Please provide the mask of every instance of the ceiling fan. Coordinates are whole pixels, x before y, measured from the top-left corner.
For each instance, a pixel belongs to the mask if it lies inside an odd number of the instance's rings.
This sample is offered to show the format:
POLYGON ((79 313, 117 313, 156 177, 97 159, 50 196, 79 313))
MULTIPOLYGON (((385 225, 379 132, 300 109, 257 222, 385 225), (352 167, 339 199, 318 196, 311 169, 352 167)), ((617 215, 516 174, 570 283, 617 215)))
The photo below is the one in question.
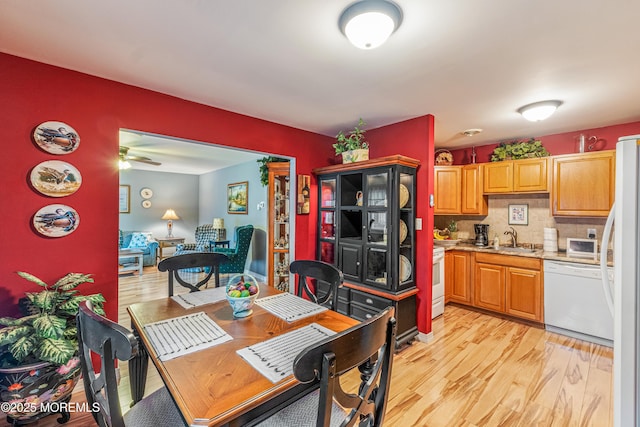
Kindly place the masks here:
POLYGON ((148 157, 140 156, 132 156, 128 155, 128 153, 130 148, 125 146, 119 146, 119 151, 120 169, 126 169, 127 167, 123 165, 129 161, 134 161, 153 165, 158 166, 162 163, 154 161, 148 157))

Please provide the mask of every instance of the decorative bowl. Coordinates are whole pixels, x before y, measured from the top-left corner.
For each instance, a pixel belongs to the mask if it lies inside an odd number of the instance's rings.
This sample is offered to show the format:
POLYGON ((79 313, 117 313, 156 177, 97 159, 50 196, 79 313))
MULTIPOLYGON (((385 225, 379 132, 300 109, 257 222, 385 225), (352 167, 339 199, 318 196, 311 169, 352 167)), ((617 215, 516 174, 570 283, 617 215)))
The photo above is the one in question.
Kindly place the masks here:
POLYGON ((257 280, 252 276, 248 274, 237 274, 229 278, 226 288, 226 297, 233 311, 234 317, 241 318, 246 317, 252 314, 252 307, 259 294, 259 288, 257 280), (237 291, 244 296, 238 296, 237 293, 232 291, 237 291), (241 291, 246 291, 247 295, 241 291))

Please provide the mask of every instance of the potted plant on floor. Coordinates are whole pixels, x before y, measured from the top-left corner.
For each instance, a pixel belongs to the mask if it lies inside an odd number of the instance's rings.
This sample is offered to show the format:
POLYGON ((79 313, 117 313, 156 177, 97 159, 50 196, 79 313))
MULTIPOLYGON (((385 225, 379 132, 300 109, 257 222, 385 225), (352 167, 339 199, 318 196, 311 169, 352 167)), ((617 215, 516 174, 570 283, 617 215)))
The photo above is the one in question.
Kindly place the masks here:
POLYGON ((38 419, 56 412, 63 414, 59 422, 66 422, 69 418, 69 414, 60 402, 68 402, 72 391, 80 375, 80 368, 76 330, 76 319, 79 303, 84 300, 92 301, 96 313, 104 315, 103 306, 104 298, 100 293, 86 296, 79 294, 76 288, 83 283, 93 283, 93 279, 88 274, 70 273, 64 276, 51 286, 29 273, 18 272, 19 276, 42 287, 42 291, 35 293, 26 293, 26 297, 21 300, 21 306, 25 316, 18 318, 4 317, 0 319, 0 392, 0 401, 10 403, 6 421, 15 425, 38 419))
POLYGON ((363 128, 366 123, 360 117, 358 124, 350 131, 345 134, 342 130, 336 136, 336 141, 333 145, 336 155, 341 154, 342 156, 343 163, 351 163, 370 159, 369 158, 369 146, 365 139, 364 135, 366 131, 363 128))

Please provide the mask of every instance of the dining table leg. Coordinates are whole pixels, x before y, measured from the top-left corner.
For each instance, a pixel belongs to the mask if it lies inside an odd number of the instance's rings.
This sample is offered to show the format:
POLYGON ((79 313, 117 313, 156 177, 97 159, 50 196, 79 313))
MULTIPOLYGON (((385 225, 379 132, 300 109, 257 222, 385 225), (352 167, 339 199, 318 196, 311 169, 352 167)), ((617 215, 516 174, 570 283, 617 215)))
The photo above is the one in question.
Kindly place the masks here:
POLYGON ((131 406, 132 406, 139 402, 144 397, 147 375, 149 358, 146 349, 139 338, 139 336, 136 329, 132 327, 134 335, 138 341, 138 353, 128 362, 130 382, 130 390, 132 398, 131 406))

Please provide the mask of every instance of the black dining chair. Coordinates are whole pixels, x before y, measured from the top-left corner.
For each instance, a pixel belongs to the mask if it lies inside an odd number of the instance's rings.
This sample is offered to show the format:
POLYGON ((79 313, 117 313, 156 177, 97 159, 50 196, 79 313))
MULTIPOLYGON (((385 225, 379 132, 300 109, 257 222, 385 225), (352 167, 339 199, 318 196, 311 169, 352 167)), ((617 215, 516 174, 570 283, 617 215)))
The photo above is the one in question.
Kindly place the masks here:
POLYGON ((289 267, 290 272, 297 275, 296 292, 297 296, 302 297, 305 295, 318 304, 323 305, 330 301, 330 309, 337 311, 338 297, 338 289, 343 285, 343 273, 333 265, 321 261, 309 260, 296 260, 291 263, 289 267), (312 287, 308 280, 315 279, 315 285, 312 287))
POLYGON ((230 261, 226 254, 217 253, 193 252, 172 256, 161 261, 158 265, 158 270, 162 272, 168 271, 168 295, 173 297, 174 279, 182 286, 188 288, 191 292, 195 292, 206 286, 213 275, 215 275, 215 287, 220 286, 220 265, 230 261))
POLYGON ((294 426, 298 427, 361 426, 379 427, 383 425, 389 388, 395 344, 396 326, 393 307, 389 307, 370 319, 310 346, 303 350, 294 360, 293 371, 297 380, 303 383, 319 381, 319 388, 279 410, 256 426, 262 427, 281 427, 294 426), (361 382, 358 390, 351 393, 345 391, 340 380, 342 376, 357 369, 360 373, 361 382))
POLYGON ((85 394, 95 420, 100 427, 127 427, 187 426, 166 388, 163 387, 140 401, 132 407, 123 416, 119 402, 116 375, 115 360, 128 361, 138 353, 138 342, 132 333, 120 325, 93 312, 90 301, 82 301, 77 316, 77 332, 85 394), (99 374, 97 375, 92 354, 99 356, 100 362, 99 374))

